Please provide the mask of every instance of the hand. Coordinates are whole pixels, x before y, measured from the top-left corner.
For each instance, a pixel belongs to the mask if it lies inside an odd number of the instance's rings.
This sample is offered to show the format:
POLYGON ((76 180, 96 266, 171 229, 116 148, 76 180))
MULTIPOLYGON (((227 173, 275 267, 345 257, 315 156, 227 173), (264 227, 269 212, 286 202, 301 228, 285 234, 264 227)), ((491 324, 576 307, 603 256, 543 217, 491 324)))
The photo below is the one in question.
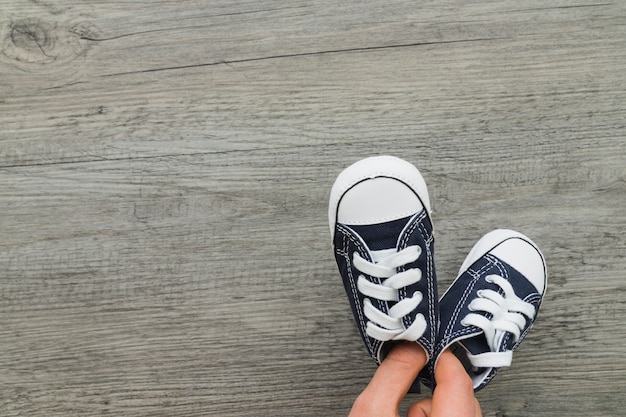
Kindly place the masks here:
MULTIPOLYGON (((349 417, 399 417, 399 405, 420 371, 426 363, 427 357, 423 348, 418 343, 404 342, 399 342, 390 352, 380 365, 369 384, 354 402, 349 417)), ((411 405, 408 411, 407 417, 433 417, 454 415, 460 417, 482 417, 480 406, 474 395, 472 382, 459 360, 450 351, 446 350, 439 357, 435 371, 435 377, 437 385, 433 398, 423 399, 411 405)))
MULTIPOLYGON (((348 417, 399 417, 399 405, 420 371, 427 362, 427 356, 423 348, 415 342, 398 342, 393 348, 378 368, 369 384, 355 401, 351 411, 348 417)), ((427 415, 422 412, 423 407, 429 408, 429 401, 423 400, 411 407, 410 417, 422 417, 427 415)))

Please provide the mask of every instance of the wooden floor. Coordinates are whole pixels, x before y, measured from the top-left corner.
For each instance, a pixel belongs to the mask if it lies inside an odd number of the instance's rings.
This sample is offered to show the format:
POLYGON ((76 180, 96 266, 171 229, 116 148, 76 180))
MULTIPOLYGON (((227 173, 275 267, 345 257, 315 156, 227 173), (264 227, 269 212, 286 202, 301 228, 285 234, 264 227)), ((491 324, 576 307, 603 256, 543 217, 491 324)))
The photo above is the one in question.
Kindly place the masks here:
MULTIPOLYGON (((375 370, 357 334, 331 253, 327 217, 328 194, 335 177, 345 166, 367 155, 399 155, 419 167, 429 186, 434 215, 440 292, 450 284, 470 247, 483 234, 498 226, 518 229, 537 241, 547 257, 550 287, 535 327, 515 355, 513 364, 478 395, 485 416, 621 416, 626 406, 626 1, 586 2, 582 0, 415 1, 98 1, 0 0, 0 416, 344 416, 375 370)), ((402 410, 422 395, 410 395, 402 410)))

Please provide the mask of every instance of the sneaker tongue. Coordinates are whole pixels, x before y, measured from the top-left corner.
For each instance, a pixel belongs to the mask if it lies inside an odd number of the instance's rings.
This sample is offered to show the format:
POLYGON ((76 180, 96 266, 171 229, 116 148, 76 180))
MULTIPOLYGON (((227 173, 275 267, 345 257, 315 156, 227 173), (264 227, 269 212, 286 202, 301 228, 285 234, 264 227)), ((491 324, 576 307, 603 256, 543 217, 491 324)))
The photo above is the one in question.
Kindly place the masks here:
MULTIPOLYGON (((485 334, 482 330, 472 336, 462 340, 459 342, 463 347, 465 351, 474 356, 491 352, 502 352, 503 337, 505 336, 506 332, 502 331, 496 331, 495 340, 490 343, 487 339, 485 334)), ((471 375, 477 375, 484 371, 484 368, 478 368, 464 365, 471 375)), ((471 364, 469 358, 464 358, 467 360, 467 364, 471 364)))
POLYGON ((483 353, 490 352, 491 350, 486 338, 484 332, 480 331, 480 332, 472 337, 462 340, 463 346, 473 355, 477 355, 483 353))
POLYGON ((409 220, 412 216, 411 216, 383 223, 379 223, 370 225, 347 225, 352 229, 360 236, 368 246, 371 251, 375 251, 396 248, 398 239, 401 233, 409 220))

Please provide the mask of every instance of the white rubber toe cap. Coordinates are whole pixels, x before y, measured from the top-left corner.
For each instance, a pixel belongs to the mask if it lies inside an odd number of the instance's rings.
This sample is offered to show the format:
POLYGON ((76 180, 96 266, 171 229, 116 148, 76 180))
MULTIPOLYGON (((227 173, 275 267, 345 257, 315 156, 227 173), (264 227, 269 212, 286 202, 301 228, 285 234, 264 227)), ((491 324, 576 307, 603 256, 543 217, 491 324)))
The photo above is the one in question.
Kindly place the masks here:
POLYGON ((465 271, 475 262, 486 253, 490 253, 513 267, 528 279, 535 287, 541 295, 545 292, 547 278, 545 261, 542 254, 534 242, 524 235, 516 231, 504 229, 499 229, 491 232, 482 237, 474 246, 462 266, 459 274, 465 271))
POLYGON ((404 183, 392 178, 380 177, 358 183, 345 193, 337 210, 337 222, 350 225, 364 225, 382 223, 406 217, 421 211, 423 206, 415 193, 404 183))
POLYGON ((329 227, 333 238, 336 222, 347 224, 371 224, 394 220, 414 214, 424 208, 431 214, 430 204, 426 184, 418 169, 408 162, 394 156, 377 156, 363 159, 353 164, 342 171, 337 178, 332 188, 329 203, 329 227))

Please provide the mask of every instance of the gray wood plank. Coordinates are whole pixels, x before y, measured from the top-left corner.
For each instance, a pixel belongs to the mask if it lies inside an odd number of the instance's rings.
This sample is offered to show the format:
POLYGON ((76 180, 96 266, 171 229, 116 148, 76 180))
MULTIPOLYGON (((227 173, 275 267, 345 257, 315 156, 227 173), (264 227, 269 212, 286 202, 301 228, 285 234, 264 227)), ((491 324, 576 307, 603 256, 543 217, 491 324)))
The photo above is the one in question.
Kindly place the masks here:
POLYGON ((356 333, 330 250, 326 203, 332 181, 342 168, 361 157, 384 153, 400 155, 418 166, 427 180, 434 209, 439 285, 443 292, 475 240, 494 227, 513 227, 531 236, 546 253, 550 287, 535 328, 515 355, 513 364, 479 395, 485 416, 616 416, 622 413, 626 388, 625 303, 626 109, 625 3, 519 2, 331 2, 92 2, 88 3, 0 1, 0 392, 0 413, 4 416, 188 415, 279 416, 345 415, 374 370, 356 333))

